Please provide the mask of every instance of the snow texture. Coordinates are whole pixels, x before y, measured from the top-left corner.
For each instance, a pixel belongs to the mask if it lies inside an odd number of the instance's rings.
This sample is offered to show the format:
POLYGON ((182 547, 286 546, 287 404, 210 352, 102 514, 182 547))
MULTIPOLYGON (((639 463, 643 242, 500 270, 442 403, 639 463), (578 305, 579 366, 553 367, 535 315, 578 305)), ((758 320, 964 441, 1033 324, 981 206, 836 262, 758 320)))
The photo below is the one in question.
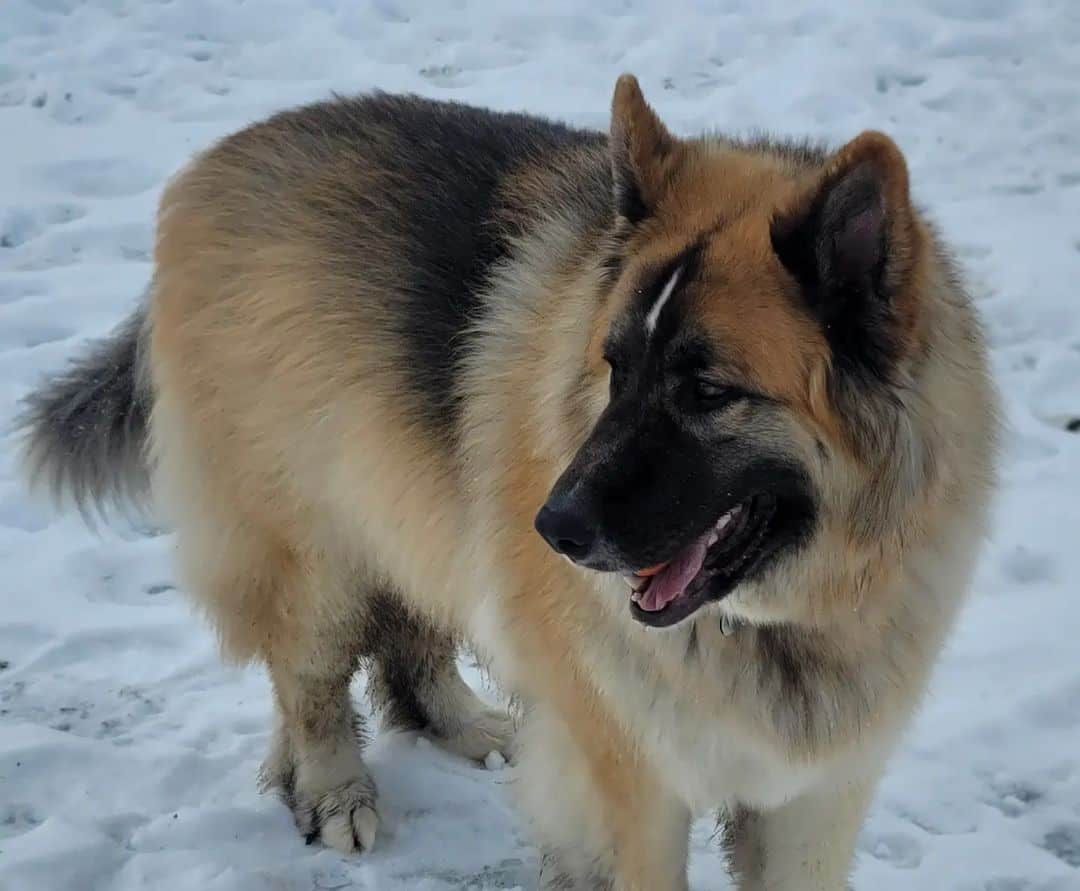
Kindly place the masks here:
MULTIPOLYGON (((874 890, 1075 891, 1080 888, 1080 318, 1080 5, 1073 0, 935 0, 792 3, 775 0, 530 2, 526 0, 248 0, 2 0, 0 18, 0 425, 9 423, 20 395, 124 316, 148 282, 154 204, 168 175, 215 138, 272 111, 330 94, 380 88, 536 112, 604 128, 615 76, 629 69, 675 131, 766 129, 842 142, 867 127, 893 133, 910 159, 915 194, 955 245, 989 330, 1008 417, 1003 492, 971 600, 937 673, 926 704, 887 774, 861 837, 855 886, 874 890)), ((76 517, 54 517, 24 494, 5 439, 0 462, 0 889, 255 891, 259 889, 494 889, 534 887, 539 863, 509 802, 514 768, 487 772, 402 736, 376 740, 368 756, 382 793, 385 826, 375 853, 351 860, 303 843, 283 805, 256 792, 255 771, 269 740, 271 694, 261 672, 222 667, 211 634, 172 583, 168 535, 91 536, 76 517)), ((712 824, 695 826, 690 876, 695 891, 728 889, 712 824)))

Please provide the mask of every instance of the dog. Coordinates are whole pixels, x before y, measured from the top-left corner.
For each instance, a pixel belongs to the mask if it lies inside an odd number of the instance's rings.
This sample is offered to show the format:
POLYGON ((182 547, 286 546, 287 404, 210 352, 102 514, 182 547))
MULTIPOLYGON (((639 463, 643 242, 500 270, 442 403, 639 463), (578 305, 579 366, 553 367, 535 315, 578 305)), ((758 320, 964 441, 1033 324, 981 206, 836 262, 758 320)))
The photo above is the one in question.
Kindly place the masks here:
POLYGON ((700 813, 720 813, 731 872, 740 891, 846 889, 860 824, 892 750, 912 715, 965 594, 984 534, 995 481, 998 410, 979 321, 940 237, 913 204, 904 154, 886 134, 866 131, 837 149, 787 140, 673 136, 628 74, 616 84, 608 135, 528 116, 379 93, 287 111, 220 141, 170 181, 161 200, 149 295, 115 334, 27 399, 23 422, 29 479, 90 512, 124 502, 150 503, 175 531, 179 573, 232 660, 267 665, 278 722, 262 777, 291 807, 301 834, 349 854, 371 848, 378 825, 377 790, 363 760, 349 679, 366 664, 372 699, 389 725, 422 731, 468 759, 503 750, 520 762, 518 795, 542 855, 542 889, 685 890, 689 824, 700 813), (454 655, 467 639, 522 708, 516 716, 484 704, 459 676, 454 655))

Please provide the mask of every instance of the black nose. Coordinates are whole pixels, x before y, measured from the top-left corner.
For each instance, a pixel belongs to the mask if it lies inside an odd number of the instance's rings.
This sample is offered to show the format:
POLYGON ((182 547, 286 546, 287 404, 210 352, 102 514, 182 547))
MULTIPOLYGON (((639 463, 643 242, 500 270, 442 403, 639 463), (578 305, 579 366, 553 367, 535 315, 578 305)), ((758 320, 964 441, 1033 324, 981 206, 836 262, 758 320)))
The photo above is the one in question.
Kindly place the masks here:
POLYGON ((597 537, 594 524, 586 510, 573 500, 551 498, 540 510, 535 519, 535 528, 554 550, 577 562, 584 561, 592 551, 597 537))

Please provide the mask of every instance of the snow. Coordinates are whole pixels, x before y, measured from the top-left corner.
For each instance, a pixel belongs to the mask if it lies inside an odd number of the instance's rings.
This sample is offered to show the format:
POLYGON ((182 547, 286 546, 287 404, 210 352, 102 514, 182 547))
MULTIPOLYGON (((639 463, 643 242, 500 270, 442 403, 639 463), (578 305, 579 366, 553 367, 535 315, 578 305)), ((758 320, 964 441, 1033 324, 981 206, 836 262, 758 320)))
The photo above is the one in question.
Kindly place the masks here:
MULTIPOLYGON (((1080 889, 1080 436, 1080 67, 1080 7, 1072 0, 921 0, 904 4, 727 0, 708 2, 401 0, 172 0, 3 0, 0 26, 0 424, 8 424, 20 395, 124 316, 148 280, 154 204, 167 176, 209 141, 275 109, 316 98, 377 87, 537 112, 603 128, 616 74, 630 69, 675 131, 772 129, 842 141, 870 126, 890 131, 908 154, 917 198, 950 235, 988 326, 1008 417, 1002 496, 972 596, 918 719, 888 771, 861 838, 855 887, 891 891, 914 888, 1001 891, 1080 889)), ((211 635, 172 584, 168 536, 91 534, 73 517, 55 517, 24 494, 5 441, 0 470, 0 889, 72 889, 429 889, 534 888, 538 861, 509 802, 515 768, 485 771, 403 736, 377 739, 368 757, 382 792, 384 827, 376 852, 354 861, 302 843, 284 806, 256 792, 255 771, 268 742, 271 695, 260 672, 222 667, 211 635)), ((710 822, 695 826, 691 878, 695 891, 728 889, 710 822)))

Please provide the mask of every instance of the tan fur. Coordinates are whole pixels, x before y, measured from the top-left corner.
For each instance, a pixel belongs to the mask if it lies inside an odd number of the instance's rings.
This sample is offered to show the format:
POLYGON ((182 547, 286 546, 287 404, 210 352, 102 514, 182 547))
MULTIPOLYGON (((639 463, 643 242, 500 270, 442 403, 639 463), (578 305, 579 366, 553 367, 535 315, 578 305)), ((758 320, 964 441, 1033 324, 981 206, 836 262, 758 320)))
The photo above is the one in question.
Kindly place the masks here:
MULTIPOLYGON (((184 582, 213 621, 228 657, 266 661, 275 685, 281 723, 268 777, 337 822, 324 838, 344 850, 368 846, 375 830, 375 792, 352 739, 348 679, 362 654, 367 603, 386 581, 420 617, 472 636, 504 684, 528 703, 521 785, 542 846, 552 854, 549 886, 648 891, 685 888, 686 835, 691 816, 718 807, 738 811, 733 853, 743 891, 844 888, 858 826, 889 752, 912 711, 962 595, 978 541, 992 472, 993 398, 975 321, 910 208, 903 157, 887 137, 867 133, 841 150, 824 170, 721 140, 675 141, 644 102, 634 80, 621 79, 615 95, 613 134, 659 207, 626 246, 631 265, 664 262, 696 233, 723 223, 706 247, 706 269, 725 270, 698 311, 703 326, 723 349, 733 379, 776 399, 784 414, 754 435, 799 457, 829 501, 812 549, 740 588, 705 620, 653 632, 630 621, 620 583, 576 569, 550 552, 532 528, 533 517, 604 405, 607 382, 599 345, 624 292, 598 302, 600 234, 579 232, 557 213, 519 238, 519 258, 492 285, 507 295, 486 317, 464 381, 464 436, 450 451, 402 410, 401 354, 388 326, 394 310, 385 297, 395 265, 409 262, 373 223, 360 270, 327 253, 325 238, 338 188, 362 193, 380 173, 358 158, 332 157, 317 165, 292 154, 272 122, 237 135, 198 159, 171 184, 162 200, 151 311, 155 486, 176 528, 184 582), (769 227, 777 213, 796 212, 821 182, 862 161, 885 167, 909 284, 902 296, 909 405, 894 419, 853 424, 830 395, 828 347, 770 248, 769 227), (740 623, 732 636, 721 633, 720 612, 740 623)), ((552 190, 552 173, 523 169, 507 182, 525 206, 552 190)))

